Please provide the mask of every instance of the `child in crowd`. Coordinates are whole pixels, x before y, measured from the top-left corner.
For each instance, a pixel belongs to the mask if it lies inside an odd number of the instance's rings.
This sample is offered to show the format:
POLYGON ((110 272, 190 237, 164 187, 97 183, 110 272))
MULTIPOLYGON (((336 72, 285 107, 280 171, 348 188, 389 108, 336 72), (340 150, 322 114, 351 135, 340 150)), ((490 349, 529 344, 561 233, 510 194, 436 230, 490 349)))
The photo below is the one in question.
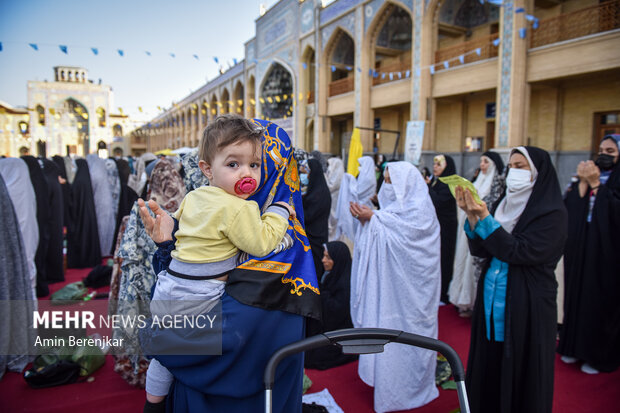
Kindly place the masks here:
MULTIPOLYGON (((192 300, 207 301, 215 305, 223 293, 228 272, 237 267, 241 251, 255 256, 265 256, 277 247, 286 233, 289 217, 295 217, 294 209, 284 202, 277 202, 269 206, 262 216, 257 203, 245 200, 256 191, 261 177, 262 147, 261 139, 263 130, 256 128, 252 122, 237 115, 225 115, 219 117, 205 128, 200 144, 199 166, 204 175, 209 179, 210 185, 201 187, 187 194, 175 215, 179 225, 171 263, 167 269, 159 274, 152 300, 192 300)), ((156 360, 152 358, 147 374, 145 412, 165 411, 164 401, 173 380, 171 373, 156 360)), ((144 201, 139 200, 143 216, 147 215, 144 201)), ((155 315, 156 311, 152 302, 151 309, 155 315)), ((167 240, 153 238, 159 243, 167 240)))

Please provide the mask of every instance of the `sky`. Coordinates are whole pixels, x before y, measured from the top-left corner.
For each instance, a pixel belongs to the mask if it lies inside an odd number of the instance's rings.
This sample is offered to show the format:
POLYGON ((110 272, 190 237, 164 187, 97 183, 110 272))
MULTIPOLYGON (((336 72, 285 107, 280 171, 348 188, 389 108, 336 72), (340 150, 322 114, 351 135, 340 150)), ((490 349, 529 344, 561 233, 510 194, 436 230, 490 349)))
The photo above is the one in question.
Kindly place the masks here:
POLYGON ((0 100, 16 107, 27 107, 27 80, 54 81, 54 65, 79 66, 88 70, 89 79, 113 87, 113 113, 118 113, 118 106, 127 114, 147 120, 158 114, 157 106, 168 109, 174 101, 179 101, 217 76, 220 64, 225 68, 233 64, 233 57, 240 61, 244 58, 244 43, 255 36, 255 21, 259 16, 260 3, 270 9, 278 0, 80 0, 0 0, 0 100), (64 55, 58 45, 66 45, 68 53, 64 55), (98 55, 93 54, 92 47, 98 48, 98 55), (37 44, 38 52, 28 45, 37 44), (124 57, 119 56, 118 49, 123 51, 124 57), (212 58, 218 57, 219 65, 212 58))

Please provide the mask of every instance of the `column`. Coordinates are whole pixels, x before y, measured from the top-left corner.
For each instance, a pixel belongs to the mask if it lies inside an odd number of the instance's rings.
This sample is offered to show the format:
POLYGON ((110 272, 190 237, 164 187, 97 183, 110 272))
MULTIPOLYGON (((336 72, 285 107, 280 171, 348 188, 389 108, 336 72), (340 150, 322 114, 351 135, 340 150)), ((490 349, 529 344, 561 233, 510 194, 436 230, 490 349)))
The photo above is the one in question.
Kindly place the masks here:
POLYGON ((496 125, 496 145, 500 148, 510 148, 516 146, 523 145, 526 141, 529 96, 530 90, 526 77, 527 53, 527 36, 522 39, 519 35, 519 28, 528 28, 524 12, 515 13, 516 10, 525 9, 526 0, 512 0, 501 7, 500 21, 501 39, 499 54, 499 64, 500 70, 498 75, 497 104, 498 121, 496 125))

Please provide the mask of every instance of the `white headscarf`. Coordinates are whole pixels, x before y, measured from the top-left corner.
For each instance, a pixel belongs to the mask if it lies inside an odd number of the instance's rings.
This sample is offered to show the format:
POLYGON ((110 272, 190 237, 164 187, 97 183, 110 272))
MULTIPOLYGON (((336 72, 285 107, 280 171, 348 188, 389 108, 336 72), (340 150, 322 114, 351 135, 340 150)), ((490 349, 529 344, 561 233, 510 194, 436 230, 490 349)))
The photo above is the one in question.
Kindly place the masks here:
POLYGON ((343 161, 339 158, 333 157, 328 160, 328 168, 326 174, 326 182, 330 191, 331 197, 331 206, 330 215, 328 223, 329 234, 328 238, 330 241, 336 239, 338 217, 337 219, 337 209, 340 189, 345 171, 344 170, 343 161))
POLYGON ((489 163, 489 165, 486 173, 480 172, 474 183, 473 183, 475 187, 480 198, 481 199, 485 198, 490 192, 494 177, 497 169, 495 163, 489 158, 483 155, 481 158, 485 158, 489 163))
MULTIPOLYGON (((438 333, 437 314, 441 279, 440 262, 440 229, 428 188, 421 175, 414 166, 407 162, 394 162, 387 165, 392 184, 383 183, 378 195, 381 209, 374 212, 370 221, 362 226, 358 232, 353 256, 351 286, 351 316, 355 327, 378 327, 400 330, 436 338, 438 333)), ((374 387, 374 409, 379 412, 411 409, 427 403, 438 396, 435 381, 436 353, 418 348, 403 346, 386 346, 384 353, 375 355, 361 355, 359 363, 359 374, 363 381, 374 387)))
POLYGON ((359 170, 359 174, 357 178, 357 198, 359 203, 372 207, 374 206, 370 200, 376 193, 376 186, 375 165, 371 156, 365 156, 358 159, 360 165, 359 170))
POLYGON ((374 196, 376 192, 376 180, 374 170, 374 163, 371 157, 366 156, 359 159, 360 168, 357 179, 349 173, 345 173, 341 182, 336 211, 337 222, 333 240, 338 238, 343 234, 353 242, 359 225, 358 220, 351 216, 349 207, 351 202, 362 204, 372 208, 374 207, 370 198, 374 196))
POLYGON ((343 161, 337 157, 333 157, 328 160, 328 168, 326 174, 326 182, 332 194, 336 193, 337 195, 344 174, 344 170, 343 161))
POLYGON ((93 194, 100 245, 101 255, 105 256, 109 255, 112 248, 115 226, 116 223, 114 214, 112 189, 108 180, 108 173, 105 161, 94 154, 89 154, 86 158, 88 165, 93 194))
POLYGON ((502 226, 510 234, 516 225, 526 206, 537 178, 538 172, 525 147, 520 146, 515 148, 511 152, 511 156, 516 152, 521 153, 528 161, 531 171, 532 179, 529 185, 519 190, 512 190, 506 189, 506 194, 498 206, 495 212, 494 217, 502 226))

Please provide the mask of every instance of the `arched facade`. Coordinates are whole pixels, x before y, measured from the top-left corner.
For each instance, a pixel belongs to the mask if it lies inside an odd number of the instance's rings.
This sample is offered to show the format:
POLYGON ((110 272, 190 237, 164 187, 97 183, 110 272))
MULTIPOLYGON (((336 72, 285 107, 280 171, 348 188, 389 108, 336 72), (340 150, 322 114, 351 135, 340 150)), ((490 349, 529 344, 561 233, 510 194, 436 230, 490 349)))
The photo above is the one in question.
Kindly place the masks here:
POLYGON ((260 92, 261 112, 264 117, 268 119, 278 119, 290 117, 293 111, 293 102, 294 98, 293 79, 291 72, 279 63, 275 62, 271 66, 264 78, 260 92))
POLYGON ((292 136, 293 141, 307 149, 318 149, 333 155, 346 153, 354 126, 392 130, 400 133, 401 143, 396 146, 396 134, 361 131, 362 142, 365 152, 391 154, 396 147, 396 157, 403 157, 408 122, 413 121, 423 125, 422 162, 428 164, 437 150, 455 156, 458 171, 467 172, 479 156, 478 150, 509 147, 529 143, 556 152, 559 168, 574 169, 573 157, 587 157, 603 121, 620 112, 617 97, 620 91, 612 86, 620 76, 620 63, 604 51, 616 50, 620 37, 620 22, 600 23, 608 14, 609 3, 592 0, 566 0, 561 2, 513 0, 512 7, 500 7, 476 0, 377 0, 362 2, 336 0, 323 7, 317 0, 300 2, 279 1, 256 21, 256 36, 245 43, 245 59, 209 82, 196 94, 187 97, 180 105, 186 107, 196 102, 208 102, 207 113, 210 120, 219 113, 232 112, 278 120, 292 136), (563 21, 570 29, 553 32, 552 25, 563 21), (287 72, 285 83, 272 81, 287 72), (586 64, 581 57, 586 55, 597 65, 586 64), (595 27, 585 31, 577 27, 595 27))

